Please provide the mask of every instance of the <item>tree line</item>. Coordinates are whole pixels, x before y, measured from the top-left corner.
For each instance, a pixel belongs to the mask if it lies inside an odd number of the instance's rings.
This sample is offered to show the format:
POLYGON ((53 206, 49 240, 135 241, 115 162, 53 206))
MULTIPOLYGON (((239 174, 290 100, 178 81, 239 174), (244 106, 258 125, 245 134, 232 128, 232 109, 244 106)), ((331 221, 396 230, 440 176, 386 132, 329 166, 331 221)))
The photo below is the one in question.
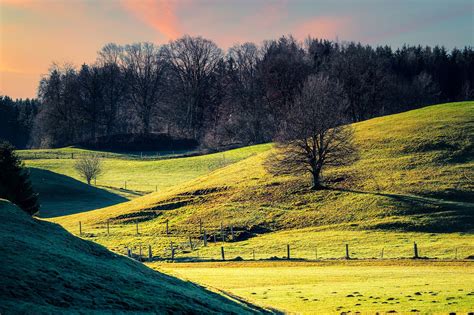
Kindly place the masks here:
POLYGON ((276 40, 265 41, 260 45, 249 43, 235 45, 225 52, 210 40, 200 37, 184 36, 167 44, 139 43, 125 45, 107 44, 99 51, 95 62, 76 68, 70 65, 54 66, 41 80, 38 90, 38 100, 13 102, 1 98, 0 111, 9 111, 16 114, 0 115, 1 125, 7 118, 10 124, 0 137, 8 138, 27 133, 27 140, 11 141, 19 146, 56 147, 80 143, 92 143, 102 138, 121 134, 136 135, 165 134, 177 139, 192 139, 204 146, 212 147, 261 143, 273 140, 287 117, 292 113, 296 98, 302 92, 303 86, 310 76, 321 75, 339 84, 347 99, 343 111, 351 123, 377 116, 399 112, 441 102, 474 99, 474 50, 470 47, 448 51, 443 47, 404 46, 395 50, 387 46, 373 47, 352 42, 344 43, 312 38, 300 42, 290 36, 284 36, 276 40), (28 119, 18 112, 28 112, 28 119))

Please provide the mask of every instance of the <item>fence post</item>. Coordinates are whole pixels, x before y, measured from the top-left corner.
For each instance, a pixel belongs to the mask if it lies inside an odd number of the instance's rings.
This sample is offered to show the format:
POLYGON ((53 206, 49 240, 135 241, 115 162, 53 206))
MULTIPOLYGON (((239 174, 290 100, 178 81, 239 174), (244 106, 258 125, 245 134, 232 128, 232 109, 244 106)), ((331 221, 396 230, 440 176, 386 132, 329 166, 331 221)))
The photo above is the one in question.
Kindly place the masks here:
POLYGON ((126 247, 126 251, 127 257, 130 257, 130 251, 128 247, 126 247))
POLYGON ((166 223, 166 233, 168 236, 169 232, 169 221, 167 218, 166 223))
POLYGON ((82 236, 82 225, 80 220, 79 222, 79 228, 80 236, 82 236))
POLYGON ((71 159, 74 159, 74 153, 71 153, 71 159))
POLYGON ((350 259, 349 251, 349 247, 348 244, 345 244, 345 250, 346 254, 345 255, 345 259, 350 259))
POLYGON ((140 259, 138 259, 141 263, 142 259, 142 246, 140 243, 139 248, 139 257, 138 258, 140 259))
POLYGON ((216 235, 216 234, 213 235, 214 241, 215 244, 217 242, 216 235))
POLYGON ((381 259, 383 259, 384 253, 384 248, 382 248, 381 253, 381 259))
POLYGON ((110 233, 109 224, 109 221, 111 220, 107 219, 107 235, 111 234, 110 233))
POLYGON ((129 256, 131 259, 133 256, 133 252, 131 247, 129 250, 130 255, 129 256))
POLYGON ((124 184, 124 188, 126 191, 127 187, 127 181, 125 181, 124 184))
POLYGON ((287 244, 287 260, 290 260, 290 246, 291 245, 287 244))
POLYGON ((204 230, 203 233, 203 241, 204 247, 207 247, 207 239, 206 230, 204 230))
POLYGON ((225 247, 221 246, 221 252, 222 260, 225 261, 225 257, 224 248, 225 247))
POLYGON ((233 226, 230 227, 231 231, 232 241, 235 241, 234 230, 233 231, 233 226))
POLYGON ((151 245, 148 245, 148 260, 151 261, 153 260, 152 249, 151 245))
POLYGON ((414 242, 414 257, 412 258, 419 258, 418 253, 418 248, 416 242, 414 242))
POLYGON ((199 235, 202 235, 202 221, 203 220, 199 219, 199 235))
POLYGON ((456 261, 458 257, 458 250, 459 249, 455 248, 455 257, 456 261))
POLYGON ((315 259, 317 260, 318 259, 318 255, 317 246, 315 249, 315 259))

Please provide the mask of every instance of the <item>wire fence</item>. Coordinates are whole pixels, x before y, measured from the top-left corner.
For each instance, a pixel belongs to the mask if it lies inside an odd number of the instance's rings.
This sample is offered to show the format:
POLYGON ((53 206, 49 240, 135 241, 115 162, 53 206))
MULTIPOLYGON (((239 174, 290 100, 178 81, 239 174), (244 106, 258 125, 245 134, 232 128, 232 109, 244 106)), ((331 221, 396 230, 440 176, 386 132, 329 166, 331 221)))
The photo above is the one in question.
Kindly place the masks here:
POLYGON ((105 224, 90 226, 88 229, 79 221, 77 235, 87 239, 100 242, 110 237, 119 238, 124 244, 110 248, 114 251, 140 261, 180 261, 184 262, 207 261, 275 260, 302 260, 313 261, 342 259, 346 260, 383 259, 444 259, 455 260, 474 259, 474 245, 457 245, 450 247, 435 246, 426 242, 420 245, 416 242, 382 243, 376 246, 371 246, 350 239, 331 244, 322 240, 311 245, 302 245, 300 241, 276 242, 270 245, 257 245, 252 246, 241 242, 256 236, 251 230, 237 227, 220 225, 204 226, 201 221, 196 224, 180 225, 171 225, 169 221, 163 221, 159 228, 142 228, 139 221, 132 224, 112 224, 109 219, 105 224))
POLYGON ((179 150, 144 152, 126 152, 120 153, 99 151, 91 153, 92 152, 74 152, 54 151, 28 150, 24 151, 20 150, 17 153, 21 159, 26 160, 49 159, 77 159, 90 156, 97 156, 101 158, 132 160, 155 160, 194 156, 199 155, 207 153, 199 150, 179 150))

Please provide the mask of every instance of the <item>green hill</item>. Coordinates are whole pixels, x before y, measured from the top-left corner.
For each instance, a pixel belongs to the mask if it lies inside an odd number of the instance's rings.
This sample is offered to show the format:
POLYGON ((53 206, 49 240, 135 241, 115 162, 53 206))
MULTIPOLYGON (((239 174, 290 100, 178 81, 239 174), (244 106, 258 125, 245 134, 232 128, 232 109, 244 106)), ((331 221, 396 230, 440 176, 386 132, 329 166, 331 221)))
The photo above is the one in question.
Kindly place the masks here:
POLYGON ((250 305, 234 301, 190 283, 156 272, 133 260, 110 252, 101 246, 72 236, 58 225, 31 218, 15 206, 4 200, 0 200, 0 298, 0 310, 1 314, 16 313, 92 313, 96 312, 119 313, 125 312, 138 313, 232 313, 236 314, 247 313, 258 313, 264 310, 253 309, 250 305))
MULTIPOLYGON (((382 117, 354 124, 356 143, 360 150, 361 160, 349 167, 334 167, 325 170, 323 176, 331 189, 319 191, 308 190, 310 179, 293 176, 273 176, 264 168, 264 162, 272 153, 268 150, 180 185, 110 207, 52 219, 74 233, 78 233, 77 222, 81 221, 88 237, 114 250, 143 243, 166 248, 170 241, 183 244, 191 236, 198 239, 200 219, 209 235, 215 235, 220 239, 220 223, 228 233, 232 226, 238 241, 225 245, 237 255, 249 257, 255 247, 264 258, 280 253, 286 242, 299 245, 299 251, 309 257, 314 257, 314 246, 328 246, 323 242, 341 243, 340 247, 325 249, 327 257, 339 257, 344 242, 366 246, 362 252, 369 257, 379 256, 381 246, 392 246, 396 249, 390 253, 391 258, 411 255, 410 243, 414 240, 424 241, 435 257, 452 257, 456 246, 467 256, 472 254, 472 232, 474 228, 474 162, 473 158, 474 102, 464 102, 432 106, 404 113, 382 117), (109 237, 105 233, 105 224, 108 219, 115 231, 109 237), (170 235, 161 238, 169 219, 170 235), (135 222, 140 222, 140 235, 135 233, 135 222), (370 230, 378 233, 365 233, 370 230)), ((219 257, 219 250, 213 246, 200 249, 200 257, 219 257)))
POLYGON ((41 209, 39 216, 46 218, 60 215, 64 215, 91 210, 108 206, 129 200, 119 195, 106 190, 91 186, 70 177, 46 170, 35 168, 30 168, 30 175, 35 191, 39 194, 41 209))
POLYGON ((137 156, 71 148, 43 150, 19 150, 18 154, 25 160, 25 164, 31 168, 33 184, 40 194, 41 207, 40 216, 48 217, 73 213, 104 207, 138 197, 150 192, 159 191, 188 181, 261 152, 268 150, 270 146, 266 144, 231 150, 224 152, 198 156, 169 159, 153 159, 149 158, 141 160, 137 156), (79 155, 96 154, 103 155, 103 165, 104 171, 97 181, 95 187, 86 186, 84 181, 74 169, 75 160, 79 155), (71 159, 73 153, 75 159, 71 159))
POLYGON ((273 176, 264 168, 263 163, 270 154, 266 151, 188 182, 162 192, 151 194, 113 207, 57 219, 64 225, 70 220, 99 223, 108 218, 122 222, 125 216, 149 223, 162 223, 166 218, 179 225, 194 224, 199 220, 216 225, 221 222, 242 229, 258 226, 266 230, 276 230, 317 226, 343 226, 359 228, 375 228, 432 231, 454 231, 469 230, 473 228, 473 172, 474 102, 465 102, 432 106, 400 114, 382 117, 354 124, 356 143, 360 150, 361 158, 357 163, 349 167, 336 167, 325 170, 324 176, 331 189, 315 192, 307 189, 309 179, 293 176, 273 176))

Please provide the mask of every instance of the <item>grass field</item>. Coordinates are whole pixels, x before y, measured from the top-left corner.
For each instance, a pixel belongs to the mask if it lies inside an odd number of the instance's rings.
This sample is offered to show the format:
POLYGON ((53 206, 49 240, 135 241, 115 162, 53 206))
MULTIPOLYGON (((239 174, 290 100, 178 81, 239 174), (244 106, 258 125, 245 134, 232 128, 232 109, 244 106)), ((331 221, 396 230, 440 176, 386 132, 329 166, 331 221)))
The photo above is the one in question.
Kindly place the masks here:
MULTIPOLYGON (((70 158, 69 153, 78 151, 84 154, 89 151, 72 148, 49 150, 45 152, 57 152, 66 158, 52 159, 37 159, 25 160, 26 165, 32 169, 32 180, 40 195, 40 200, 43 205, 42 212, 44 216, 49 217, 61 212, 66 214, 104 207, 112 200, 124 201, 124 198, 131 199, 156 190, 160 191, 166 188, 172 187, 206 174, 217 169, 236 162, 258 153, 269 149, 271 145, 267 144, 232 150, 224 152, 200 156, 160 160, 141 160, 120 158, 122 156, 103 158, 104 173, 98 179, 95 189, 89 189, 80 186, 84 181, 73 168, 75 160, 70 158), (58 186, 68 188, 60 194, 67 204, 58 199, 58 186), (86 189, 90 193, 95 190, 95 195, 87 197, 82 196, 86 189), (83 202, 90 202, 88 206, 83 202), (105 191, 100 193, 98 189, 105 191)), ((30 156, 34 150, 28 150, 24 152, 20 150, 20 155, 30 156)))
POLYGON ((32 218, 21 210, 4 200, 0 199, 0 296, 0 313, 5 314, 96 313, 186 313, 192 312, 216 314, 228 313, 239 314, 251 314, 260 309, 234 301, 190 283, 156 272, 133 260, 112 253, 101 246, 72 236, 58 225, 32 218))
POLYGON ((335 229, 418 231, 431 233, 469 231, 474 227, 473 199, 474 183, 473 139, 474 131, 474 102, 466 102, 432 106, 410 112, 378 118, 355 124, 356 142, 361 151, 361 159, 350 167, 326 169, 324 175, 330 189, 315 192, 308 190, 309 181, 296 176, 271 176, 263 166, 264 160, 269 157, 270 149, 187 182, 111 207, 64 217, 59 217, 54 220, 69 229, 75 229, 79 220, 91 226, 102 226, 109 218, 113 224, 128 224, 139 221, 145 231, 162 231, 165 220, 184 234, 193 234, 200 219, 209 230, 216 232, 221 221, 227 229, 232 225, 236 230, 247 231, 258 230, 266 232, 290 229, 312 227, 335 229), (346 179, 341 183, 332 183, 332 179, 342 177, 346 179))
POLYGON ((58 223, 71 233, 78 235, 80 221, 83 238, 100 244, 123 255, 127 246, 136 254, 151 245, 155 258, 170 259, 172 246, 177 249, 175 260, 205 261, 221 259, 221 245, 227 259, 244 258, 245 262, 201 262, 193 264, 152 263, 151 267, 242 297, 259 305, 275 307, 286 311, 327 312, 359 311, 363 312, 384 311, 410 312, 414 309, 429 313, 467 311, 472 303, 473 268, 471 263, 459 260, 474 255, 474 101, 437 105, 354 124, 356 145, 360 150, 361 159, 351 166, 327 168, 323 174, 328 189, 317 191, 309 191, 310 178, 287 175, 273 176, 263 165, 273 152, 271 144, 249 147, 212 155, 153 161, 128 160, 122 157, 104 159, 106 175, 98 181, 99 191, 92 191, 74 178, 72 159, 26 160, 27 165, 39 169, 33 171, 34 183, 41 182, 35 172, 47 172, 49 184, 40 186, 46 199, 51 200, 48 220, 58 223), (144 186, 159 178, 158 191, 142 196, 145 188, 127 190, 100 184, 100 180, 136 182, 144 186), (321 261, 257 261, 261 259, 286 257, 286 245, 290 245, 292 258, 321 261), (412 261, 414 241, 418 244, 420 256, 440 259, 440 261, 412 261), (132 200, 96 210, 91 210, 113 197, 132 200), (200 221, 210 243, 205 248, 199 230, 200 221), (56 192, 69 190, 70 207, 66 198, 57 200, 56 192), (353 261, 341 262, 347 244, 353 261), (230 242, 221 242, 221 225, 228 241, 233 230, 235 238, 230 242), (165 233, 167 221, 170 233, 165 233))
POLYGON ((171 264, 151 263, 151 267, 178 277, 240 296, 253 303, 292 313, 321 314, 328 313, 357 312, 373 314, 377 312, 389 313, 394 311, 398 313, 447 314, 451 312, 466 313, 474 310, 474 264, 470 262, 402 261, 351 261, 345 262, 335 261, 322 263, 294 262, 247 262, 171 264))

